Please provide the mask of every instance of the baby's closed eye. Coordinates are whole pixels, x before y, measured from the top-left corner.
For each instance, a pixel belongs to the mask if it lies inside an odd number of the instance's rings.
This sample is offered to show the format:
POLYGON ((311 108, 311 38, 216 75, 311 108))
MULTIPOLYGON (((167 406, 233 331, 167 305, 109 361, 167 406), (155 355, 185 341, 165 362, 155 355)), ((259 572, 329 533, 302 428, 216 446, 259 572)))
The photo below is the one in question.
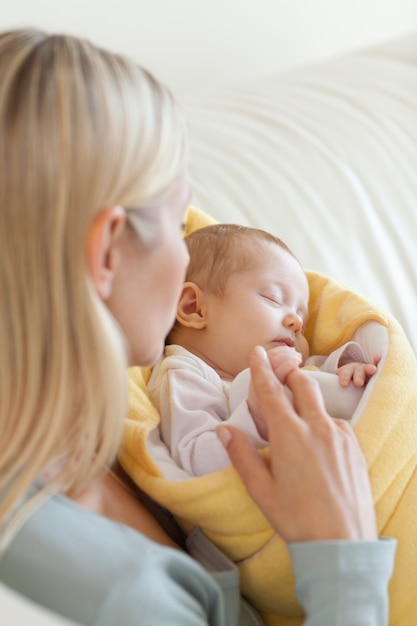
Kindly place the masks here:
POLYGON ((282 306, 283 302, 283 298, 282 295, 277 293, 261 292, 260 295, 263 299, 277 306, 282 306))

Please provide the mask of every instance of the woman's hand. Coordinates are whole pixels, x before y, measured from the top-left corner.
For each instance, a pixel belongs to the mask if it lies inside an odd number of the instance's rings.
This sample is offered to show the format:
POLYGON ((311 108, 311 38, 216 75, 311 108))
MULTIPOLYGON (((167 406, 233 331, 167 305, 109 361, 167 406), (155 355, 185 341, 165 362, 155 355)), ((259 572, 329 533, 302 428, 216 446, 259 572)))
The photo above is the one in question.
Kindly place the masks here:
POLYGON ((231 460, 251 496, 275 529, 286 542, 345 539, 350 540, 372 540, 377 538, 376 522, 371 492, 365 460, 353 431, 347 422, 330 418, 325 411, 322 397, 317 383, 296 367, 288 374, 286 383, 293 394, 293 406, 285 394, 283 385, 278 381, 272 369, 264 349, 257 347, 253 352, 250 363, 253 388, 257 405, 262 412, 267 428, 270 445, 271 462, 269 467, 240 431, 224 424, 218 428, 218 434, 226 447, 231 460))
POLYGON ((259 434, 266 442, 268 438, 268 430, 267 425, 262 412, 259 405, 254 385, 251 376, 248 392, 247 403, 248 409, 259 434))

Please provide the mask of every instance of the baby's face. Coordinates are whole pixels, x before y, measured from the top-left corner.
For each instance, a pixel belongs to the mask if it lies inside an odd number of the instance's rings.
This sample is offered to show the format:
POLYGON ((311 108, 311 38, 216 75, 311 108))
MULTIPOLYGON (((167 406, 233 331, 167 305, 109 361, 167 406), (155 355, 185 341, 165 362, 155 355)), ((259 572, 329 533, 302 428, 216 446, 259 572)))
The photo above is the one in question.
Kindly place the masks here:
POLYGON ((249 366, 249 358, 254 346, 261 345, 268 349, 281 345, 289 345, 302 355, 302 363, 307 358, 309 350, 303 331, 308 312, 309 289, 306 276, 298 261, 288 252, 272 242, 257 242, 254 246, 254 262, 250 270, 232 274, 226 285, 224 295, 218 296, 210 294, 207 303, 209 315, 209 325, 213 330, 212 334, 210 359, 219 373, 225 378, 232 378, 249 366))

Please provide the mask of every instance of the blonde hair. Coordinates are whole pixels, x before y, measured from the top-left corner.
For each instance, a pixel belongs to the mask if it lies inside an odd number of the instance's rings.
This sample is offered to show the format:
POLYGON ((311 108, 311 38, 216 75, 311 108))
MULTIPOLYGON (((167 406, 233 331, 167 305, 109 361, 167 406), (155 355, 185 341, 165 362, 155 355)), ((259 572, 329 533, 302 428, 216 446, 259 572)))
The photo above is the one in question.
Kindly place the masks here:
POLYGON ((243 272, 250 268, 253 263, 253 247, 249 251, 245 246, 245 242, 266 242, 277 245, 296 258, 289 247, 279 238, 264 230, 233 224, 214 224, 196 230, 185 238, 190 257, 185 280, 198 284, 201 288, 218 295, 223 295, 226 284, 230 276, 238 272, 243 272))
POLYGON ((17 30, 0 34, 0 352, 0 521, 3 528, 14 506, 45 468, 55 462, 57 470, 48 489, 78 493, 104 465, 113 461, 120 439, 127 400, 126 351, 119 328, 98 297, 89 278, 86 257, 86 237, 93 218, 102 208, 118 204, 126 207, 128 222, 144 245, 152 245, 157 232, 156 209, 175 185, 185 166, 187 147, 185 122, 172 97, 149 73, 121 56, 100 49, 90 43, 70 36, 51 35, 35 30, 17 30))

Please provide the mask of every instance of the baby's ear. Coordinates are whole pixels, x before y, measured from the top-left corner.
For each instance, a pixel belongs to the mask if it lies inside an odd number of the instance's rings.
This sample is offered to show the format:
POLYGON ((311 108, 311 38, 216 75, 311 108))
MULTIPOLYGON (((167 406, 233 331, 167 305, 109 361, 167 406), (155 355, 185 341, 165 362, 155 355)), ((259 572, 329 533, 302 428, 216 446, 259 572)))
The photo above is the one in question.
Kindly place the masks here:
POLYGON ((182 326, 199 330, 204 328, 206 324, 204 304, 204 294, 198 285, 192 282, 184 283, 177 309, 176 321, 182 325, 182 326))

